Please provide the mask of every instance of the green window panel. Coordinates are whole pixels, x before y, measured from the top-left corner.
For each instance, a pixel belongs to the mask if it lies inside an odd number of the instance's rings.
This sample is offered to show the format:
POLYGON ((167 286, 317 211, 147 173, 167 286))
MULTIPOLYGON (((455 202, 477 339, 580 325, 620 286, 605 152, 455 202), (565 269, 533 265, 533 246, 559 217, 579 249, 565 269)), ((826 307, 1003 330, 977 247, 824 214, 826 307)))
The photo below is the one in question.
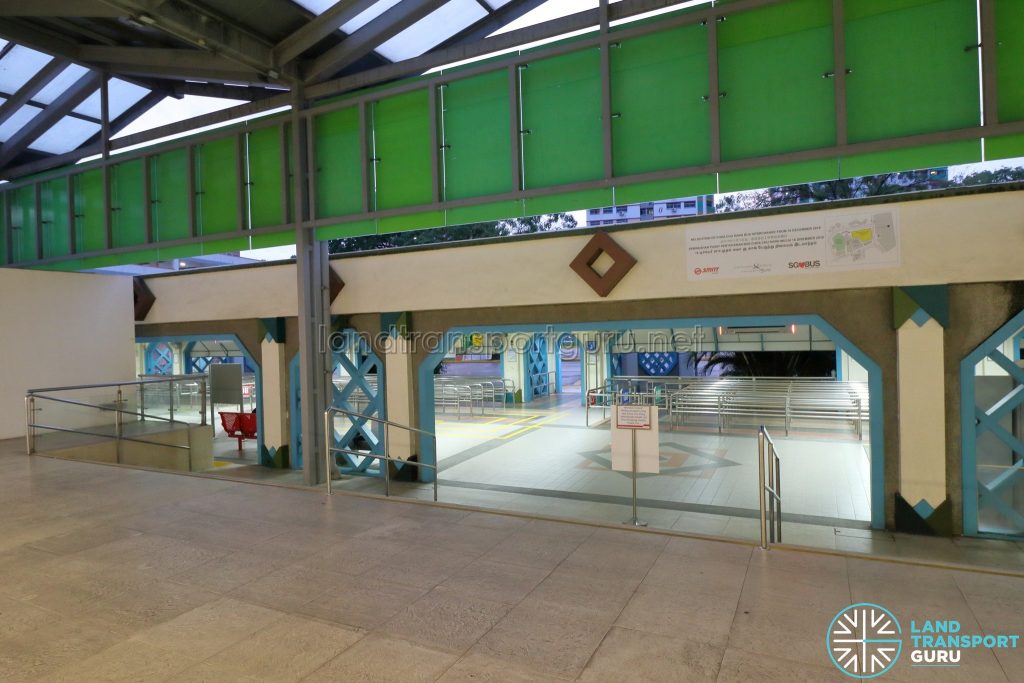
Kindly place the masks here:
POLYGON ((996 33, 997 41, 997 57, 998 119, 1003 122, 1024 120, 1024 87, 1021 87, 1021 75, 1024 71, 1024 3, 1019 0, 995 0, 996 33))
POLYGON ((613 194, 611 188, 600 188, 527 199, 525 203, 524 215, 531 216, 585 209, 595 207, 609 206, 613 204, 613 194))
POLYGON ((838 161, 833 158, 762 167, 721 173, 719 177, 719 191, 723 193, 823 181, 834 180, 840 177, 838 161))
POLYGON ((717 177, 714 173, 704 175, 619 186, 615 186, 614 200, 613 204, 619 205, 670 199, 715 193, 717 189, 717 177))
POLYGON ((248 181, 247 186, 251 228, 257 228, 281 225, 285 222, 283 213, 284 199, 282 180, 282 159, 281 128, 274 126, 253 131, 247 134, 248 181))
POLYGON ((378 232, 382 234, 441 227, 445 224, 445 211, 437 210, 404 215, 381 218, 378 222, 378 232))
POLYGON ((75 228, 76 252, 93 252, 107 249, 104 191, 104 169, 98 168, 77 175, 74 179, 75 228))
POLYGON ((316 235, 317 239, 324 240, 377 234, 376 221, 372 220, 366 220, 347 223, 339 225, 327 226, 316 229, 316 235))
POLYGON ((7 204, 10 196, 9 192, 0 193, 0 266, 8 264, 8 255, 7 250, 8 238, 10 236, 10 226, 8 222, 7 204))
POLYGON ((316 172, 316 214, 319 218, 343 216, 361 213, 363 208, 359 119, 358 107, 351 107, 316 116, 314 120, 314 141, 316 172))
POLYGON ((624 41, 610 51, 611 112, 617 115, 612 120, 614 175, 619 176, 711 163, 709 106, 703 99, 708 92, 707 27, 695 24, 624 41))
POLYGON ((523 217, 525 205, 523 200, 510 200, 508 201, 453 208, 446 210, 445 224, 449 226, 456 226, 474 223, 487 222, 523 217))
POLYGON ((239 209, 239 187, 237 151, 237 138, 231 137, 195 146, 196 185, 196 223, 197 233, 200 237, 238 231, 240 225, 238 213, 239 209))
POLYGON ((179 240, 189 238, 189 214, 190 208, 188 184, 188 154, 184 148, 159 154, 151 158, 150 165, 153 238, 155 242, 179 240))
POLYGON ((522 135, 522 166, 525 190, 577 182, 596 180, 604 177, 603 130, 601 119, 601 104, 600 51, 594 47, 576 52, 533 62, 520 70, 523 129, 529 132, 522 135))
POLYGON ((43 233, 43 258, 62 257, 71 253, 71 240, 67 207, 68 199, 68 185, 66 178, 60 178, 40 184, 40 205, 42 216, 41 225, 43 233))
POLYGON ((19 263, 38 260, 37 222, 35 196, 35 185, 28 185, 12 191, 9 195, 11 202, 10 213, 12 237, 12 262, 19 263))
POLYGON ((143 159, 135 159, 111 167, 110 172, 111 202, 111 221, 113 244, 115 248, 146 244, 143 159))
POLYGON ((725 96, 720 98, 721 155, 723 160, 750 158, 791 151, 827 147, 835 144, 834 83, 822 75, 833 70, 833 37, 831 0, 796 0, 791 2, 733 15, 718 25, 719 89, 725 96))
POLYGON ((295 232, 291 230, 285 230, 285 231, 253 235, 250 240, 252 249, 292 245, 296 243, 295 232))
POLYGON ((871 153, 845 156, 840 159, 840 166, 842 177, 847 178, 960 164, 981 162, 981 147, 980 140, 968 140, 871 153))
POLYGON ((980 118, 977 51, 964 48, 978 44, 975 0, 891 0, 887 2, 856 0, 844 0, 844 24, 846 47, 846 68, 852 70, 846 80, 849 142, 858 142, 978 126, 980 118))
POLYGON ((512 144, 509 123, 510 109, 508 72, 503 70, 454 81, 439 88, 439 101, 443 104, 442 115, 443 144, 444 198, 451 200, 505 193, 514 189, 511 167, 512 144))
POLYGON ((1024 156, 1024 134, 1018 134, 1005 136, 985 138, 985 160, 1009 159, 1024 156))
POLYGON ((376 210, 428 204, 433 202, 430 139, 431 141, 428 95, 427 90, 419 90, 376 101, 371 104, 373 136, 374 163, 376 180, 375 184, 376 210))

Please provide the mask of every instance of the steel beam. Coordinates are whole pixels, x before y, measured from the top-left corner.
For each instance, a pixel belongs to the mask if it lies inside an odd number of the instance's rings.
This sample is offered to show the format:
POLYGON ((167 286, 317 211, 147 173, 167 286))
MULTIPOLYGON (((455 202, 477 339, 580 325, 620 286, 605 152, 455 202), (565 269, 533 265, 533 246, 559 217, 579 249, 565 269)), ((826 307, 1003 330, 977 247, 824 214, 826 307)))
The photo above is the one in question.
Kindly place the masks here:
POLYGON ((996 125, 999 121, 997 64, 996 9, 994 0, 980 0, 980 23, 982 70, 982 82, 984 125, 996 125))
POLYGON ((495 10, 491 10, 488 15, 441 43, 435 49, 445 49, 458 45, 463 45, 483 40, 498 30, 543 4, 547 0, 512 0, 503 6, 495 10))
POLYGON ((273 59, 276 64, 288 64, 304 52, 329 36, 338 32, 339 27, 375 4, 377 0, 339 0, 315 18, 278 43, 273 49, 273 59))
POLYGON ((834 93, 836 144, 843 145, 848 142, 847 121, 846 76, 844 14, 844 0, 833 0, 832 6, 833 20, 833 68, 832 77, 834 81, 834 93))
MULTIPOLYGON (((140 117, 147 111, 167 97, 166 93, 159 91, 152 91, 110 122, 110 136, 117 134, 140 117)), ((90 150, 97 149, 96 145, 102 145, 101 133, 97 133, 83 144, 77 151, 83 152, 82 157, 94 153, 90 150)), ((117 147, 116 141, 111 140, 110 145, 112 149, 117 147)), ((102 153, 101 149, 97 150, 102 153)))
POLYGON ((720 100, 724 95, 720 90, 718 63, 717 30, 718 17, 712 17, 707 20, 707 36, 709 77, 707 101, 709 107, 710 137, 710 157, 712 165, 721 162, 720 111, 720 100))
POLYGON ((95 72, 89 72, 72 85, 45 109, 34 117, 30 122, 15 133, 0 148, 0 169, 8 164, 53 125, 79 105, 100 86, 101 76, 95 72))
MULTIPOLYGON (((610 70, 610 51, 613 43, 605 41, 599 46, 600 52, 600 72, 602 91, 601 95, 602 115, 602 138, 604 177, 609 180, 614 174, 613 157, 612 116, 610 70)), ((609 14, 608 0, 600 0, 599 9, 599 15, 600 29, 602 36, 607 36, 609 31, 609 14)))
POLYGON ((20 88, 14 93, 8 96, 6 100, 0 107, 0 125, 7 121, 10 117, 24 105, 30 103, 33 97, 48 84, 69 65, 68 61, 60 58, 51 60, 20 88))
POLYGON ((121 10, 108 6, 97 0, 4 0, 0 5, 0 16, 31 17, 101 17, 114 18, 126 15, 121 10))
POLYGON ((77 50, 78 59, 113 72, 144 76, 205 79, 231 82, 256 83, 276 83, 284 85, 284 81, 267 77, 265 73, 253 68, 240 67, 235 60, 203 50, 188 49, 82 45, 77 50))
POLYGON ((303 72, 304 81, 308 84, 322 81, 374 51, 379 46, 445 4, 448 0, 403 0, 346 38, 340 43, 312 61, 303 72))
POLYGON ((284 95, 287 91, 282 89, 203 82, 184 81, 176 83, 155 82, 152 87, 157 89, 157 84, 167 89, 169 95, 176 97, 190 95, 247 101, 251 102, 277 96, 284 95))

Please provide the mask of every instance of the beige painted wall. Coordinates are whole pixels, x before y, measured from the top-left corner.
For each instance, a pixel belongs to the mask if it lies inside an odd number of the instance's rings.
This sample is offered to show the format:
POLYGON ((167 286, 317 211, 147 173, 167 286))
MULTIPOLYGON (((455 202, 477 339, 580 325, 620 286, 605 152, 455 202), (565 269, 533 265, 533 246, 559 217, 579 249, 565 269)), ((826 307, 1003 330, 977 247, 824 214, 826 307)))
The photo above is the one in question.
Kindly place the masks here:
MULTIPOLYGON (((706 223, 660 226, 614 232, 614 238, 638 259, 638 264, 606 300, 630 300, 721 295, 755 292, 779 292, 1014 280, 1020 277, 1019 254, 1024 248, 1024 192, 1005 192, 885 204, 899 210, 902 262, 899 268, 785 275, 692 282, 687 279, 685 229, 706 223)), ((333 313, 428 310, 591 302, 602 300, 567 267, 590 237, 582 233, 548 238, 345 258, 331 261, 347 285, 332 306, 333 313)), ((157 300, 145 323, 155 323, 296 315, 296 281, 293 264, 150 278, 146 280, 157 300)), ((774 225, 787 220, 787 213, 773 216, 737 218, 726 221, 729 226, 774 225)), ((847 209, 821 211, 822 220, 847 209)))
POLYGON ((911 320, 906 321, 897 332, 899 417, 900 425, 900 492, 905 500, 913 506, 923 498, 935 508, 946 499, 947 492, 945 472, 946 451, 945 430, 944 329, 934 319, 930 319, 921 327, 911 320))
POLYGON ((5 327, 0 339, 0 438, 11 438, 25 435, 24 394, 30 388, 76 385, 133 379, 135 372, 135 359, 132 281, 130 277, 48 272, 7 268, 0 270, 0 317, 5 327))

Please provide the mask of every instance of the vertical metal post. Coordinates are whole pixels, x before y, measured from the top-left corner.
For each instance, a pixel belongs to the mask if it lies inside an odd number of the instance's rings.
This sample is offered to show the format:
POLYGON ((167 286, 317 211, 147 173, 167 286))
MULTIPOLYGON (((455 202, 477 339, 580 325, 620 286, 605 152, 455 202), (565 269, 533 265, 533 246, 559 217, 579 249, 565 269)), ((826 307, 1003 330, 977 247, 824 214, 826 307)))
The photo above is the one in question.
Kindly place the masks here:
POLYGON ((141 382, 138 386, 139 390, 139 417, 141 422, 145 422, 146 417, 145 412, 145 383, 141 382))
POLYGON ((249 133, 245 131, 235 136, 236 185, 237 199, 237 208, 236 227, 238 231, 242 232, 251 227, 248 220, 249 194, 251 190, 247 171, 246 156, 246 151, 249 133))
POLYGON ((720 111, 720 98, 721 94, 719 80, 717 34, 717 17, 710 17, 707 22, 708 57, 709 75, 709 91, 708 95, 711 149, 711 164, 717 164, 721 162, 720 111))
POLYGON ((36 259, 44 259, 44 247, 42 210, 41 183, 33 183, 34 195, 34 200, 36 243, 36 259))
POLYGON ((519 97, 519 65, 513 64, 508 67, 509 84, 508 86, 510 110, 509 115, 512 147, 511 160, 512 189, 517 192, 523 189, 522 176, 522 124, 519 97))
POLYGON ((123 396, 121 387, 119 385, 117 388, 115 403, 115 420, 116 448, 117 463, 121 464, 121 442, 123 434, 123 417, 122 412, 123 396))
POLYGON ((441 202, 442 193, 439 168, 440 164, 439 157, 440 153, 439 130, 439 117, 437 91, 440 86, 433 85, 429 88, 428 93, 429 121, 430 129, 429 133, 430 137, 429 141, 431 153, 431 174, 432 202, 437 203, 441 202))
POLYGON ((101 155, 104 160, 108 160, 110 153, 110 132, 109 97, 109 74, 105 72, 101 76, 100 91, 101 129, 101 155))
POLYGON ((439 471, 437 468, 437 442, 436 435, 432 436, 433 444, 433 452, 435 455, 433 483, 433 499, 436 503, 438 499, 438 487, 439 471))
POLYGON ((35 399, 34 395, 27 395, 25 400, 26 404, 26 447, 28 456, 34 453, 35 447, 35 424, 34 420, 35 408, 35 399))
POLYGON ((390 454, 388 434, 388 426, 387 422, 382 422, 383 430, 383 454, 384 458, 381 462, 385 484, 385 493, 386 497, 390 497, 390 454))
POLYGON ((291 209, 292 205, 289 156, 289 146, 288 129, 286 123, 281 123, 279 127, 280 167, 281 185, 279 190, 283 199, 282 206, 281 225, 288 225, 291 221, 291 209))
POLYGON ((760 532, 761 548, 768 549, 765 491, 765 437, 763 428, 759 428, 757 439, 758 445, 758 467, 760 526, 760 532))
POLYGON ((187 184, 188 204, 188 216, 189 236, 193 238, 197 237, 196 196, 195 145, 188 145, 186 154, 187 158, 186 180, 187 184))
POLYGON ((200 403, 201 425, 206 425, 207 423, 206 409, 207 403, 207 393, 208 385, 205 378, 201 378, 199 381, 200 403))
POLYGON ((982 78, 984 118, 983 126, 993 126, 999 123, 998 106, 997 49, 996 24, 996 9, 994 0, 980 0, 980 15, 982 78))
POLYGON ((361 161, 360 168, 361 197, 362 201, 362 212, 367 213, 370 209, 370 204, 369 197, 370 193, 369 158, 369 151, 367 105, 364 101, 358 105, 359 123, 359 134, 360 156, 361 161))
POLYGON ((599 47, 601 54, 600 66, 602 91, 602 118, 604 179, 611 179, 614 173, 613 158, 612 114, 610 73, 610 50, 613 44, 607 39, 609 28, 608 0, 600 0, 599 7, 600 29, 603 39, 599 47))
POLYGON ((332 483, 331 468, 332 448, 333 414, 329 411, 325 411, 324 416, 324 450, 325 460, 324 467, 326 474, 326 489, 329 496, 332 492, 332 483))
POLYGON ((844 0, 833 0, 832 4, 833 26, 833 73, 836 145, 841 146, 847 144, 848 140, 847 125, 845 39, 844 20, 844 0))
POLYGON ((142 158, 143 184, 143 199, 144 221, 145 240, 147 244, 151 244, 154 240, 153 220, 152 211, 153 207, 152 196, 152 189, 151 166, 152 157, 147 155, 142 158))
POLYGON ((781 471, 780 473, 781 462, 775 450, 774 444, 772 444, 771 449, 775 472, 773 489, 774 493, 774 514, 777 527, 777 542, 782 543, 782 523, 781 500, 781 471))
POLYGON ((174 406, 175 384, 174 379, 168 381, 169 419, 172 423, 174 420, 174 406))

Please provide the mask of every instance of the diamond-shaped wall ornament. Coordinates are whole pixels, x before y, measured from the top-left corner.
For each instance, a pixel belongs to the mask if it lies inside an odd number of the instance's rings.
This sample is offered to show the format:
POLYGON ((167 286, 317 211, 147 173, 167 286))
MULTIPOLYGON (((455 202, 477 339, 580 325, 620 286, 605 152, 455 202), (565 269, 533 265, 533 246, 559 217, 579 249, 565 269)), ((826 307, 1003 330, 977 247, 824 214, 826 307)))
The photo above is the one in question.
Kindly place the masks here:
POLYGON ((575 272, 601 297, 607 297, 638 261, 627 252, 605 232, 597 232, 570 264, 571 269, 575 272), (593 267, 602 254, 609 256, 613 262, 611 266, 603 275, 597 272, 593 267))
POLYGON ((142 278, 137 276, 133 278, 133 295, 134 317, 136 322, 144 321, 155 302, 155 297, 142 278))

